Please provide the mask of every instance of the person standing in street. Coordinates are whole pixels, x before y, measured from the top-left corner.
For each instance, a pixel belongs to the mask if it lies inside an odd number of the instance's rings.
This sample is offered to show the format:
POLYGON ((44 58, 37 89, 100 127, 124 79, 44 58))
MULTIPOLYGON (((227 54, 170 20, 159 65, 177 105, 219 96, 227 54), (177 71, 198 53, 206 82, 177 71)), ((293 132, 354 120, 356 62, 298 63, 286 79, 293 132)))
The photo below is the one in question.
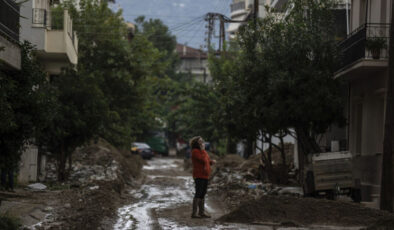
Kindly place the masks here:
POLYGON ((191 139, 190 144, 192 151, 191 155, 193 168, 193 176, 195 183, 195 195, 193 201, 192 218, 210 218, 211 216, 207 214, 204 210, 205 204, 205 196, 207 192, 208 182, 210 176, 211 170, 210 166, 217 162, 214 160, 210 160, 209 154, 205 151, 205 147, 204 140, 199 136, 198 136, 191 139))

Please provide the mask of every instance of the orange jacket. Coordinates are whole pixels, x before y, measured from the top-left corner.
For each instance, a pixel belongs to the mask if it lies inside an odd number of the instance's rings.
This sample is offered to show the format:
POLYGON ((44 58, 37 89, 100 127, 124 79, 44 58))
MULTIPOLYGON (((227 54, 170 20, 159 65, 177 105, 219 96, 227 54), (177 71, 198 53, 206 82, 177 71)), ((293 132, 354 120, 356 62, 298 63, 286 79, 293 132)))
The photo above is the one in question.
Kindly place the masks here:
POLYGON ((210 162, 211 162, 209 156, 205 150, 193 149, 192 152, 193 175, 193 178, 209 179, 210 173, 211 173, 210 162))

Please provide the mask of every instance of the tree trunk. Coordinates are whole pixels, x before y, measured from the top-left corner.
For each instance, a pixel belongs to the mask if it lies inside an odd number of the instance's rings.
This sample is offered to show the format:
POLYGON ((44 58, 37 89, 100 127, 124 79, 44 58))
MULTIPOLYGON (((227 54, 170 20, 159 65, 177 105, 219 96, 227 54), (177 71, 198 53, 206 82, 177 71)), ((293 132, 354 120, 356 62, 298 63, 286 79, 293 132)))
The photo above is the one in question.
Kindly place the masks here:
POLYGON ((272 165, 272 136, 273 135, 269 134, 269 139, 268 137, 269 145, 269 146, 267 154, 268 161, 268 165, 266 165, 270 168, 269 169, 273 168, 271 167, 272 165))
POLYGON ((249 137, 248 139, 247 137, 246 146, 244 157, 245 159, 249 158, 249 156, 253 155, 253 147, 254 139, 249 137))
POLYGON ((65 149, 63 144, 62 144, 60 152, 58 158, 58 181, 62 182, 66 180, 66 154, 65 149))
POLYGON ((307 158, 306 156, 309 154, 317 153, 321 151, 320 148, 313 137, 311 137, 307 129, 300 127, 295 128, 295 129, 297 136, 298 151, 299 161, 299 179, 302 186, 304 183, 304 170, 307 158))
MULTIPOLYGON (((384 132, 383 150, 382 169, 381 187, 380 200, 380 208, 389 212, 393 212, 393 195, 394 191, 393 174, 393 161, 392 156, 393 152, 393 148, 394 116, 393 112, 394 104, 393 96, 394 72, 394 40, 390 38, 394 38, 394 17, 392 17, 391 22, 390 30, 389 53, 389 72, 387 88, 386 110, 384 132)), ((392 10, 394 13, 394 4, 392 4, 392 10)))
POLYGON ((227 154, 236 154, 236 144, 230 136, 228 136, 227 139, 227 147, 226 145, 227 154))
POLYGON ((67 171, 68 175, 70 175, 72 170, 72 156, 71 152, 68 156, 68 170, 67 171))
POLYGON ((280 150, 282 159, 282 163, 285 167, 287 165, 286 158, 285 146, 284 145, 283 136, 280 136, 280 142, 281 148, 280 150))

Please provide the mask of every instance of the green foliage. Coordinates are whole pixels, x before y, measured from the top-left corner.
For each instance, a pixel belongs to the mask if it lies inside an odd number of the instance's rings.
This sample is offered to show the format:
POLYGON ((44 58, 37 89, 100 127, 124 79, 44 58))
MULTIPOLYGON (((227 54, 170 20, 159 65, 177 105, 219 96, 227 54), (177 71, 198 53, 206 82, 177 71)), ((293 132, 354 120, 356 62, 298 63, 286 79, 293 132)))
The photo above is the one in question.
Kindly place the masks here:
POLYGON ((62 6, 58 6, 56 7, 52 7, 50 12, 51 16, 51 29, 58 30, 62 30, 64 26, 64 9, 62 6))
POLYGON ((80 10, 71 9, 76 30, 79 38, 79 54, 78 75, 83 76, 89 76, 98 89, 105 96, 104 101, 108 108, 102 126, 97 134, 106 139, 116 146, 129 146, 130 142, 147 129, 154 125, 154 115, 150 112, 149 107, 150 106, 146 100, 146 78, 151 75, 156 71, 161 68, 155 65, 160 57, 159 51, 153 47, 152 43, 147 40, 145 36, 137 34, 130 43, 126 38, 127 32, 127 28, 122 18, 122 12, 113 12, 105 1, 87 0, 80 1, 80 2, 80 10))
MULTIPOLYGON (((152 43, 154 47, 160 51, 161 57, 158 62, 163 68, 165 74, 171 77, 175 75, 176 68, 179 63, 178 57, 175 51, 177 42, 176 41, 176 37, 170 33, 169 28, 159 19, 150 19, 146 21, 144 16, 140 16, 135 20, 137 24, 137 32, 143 35, 152 43)), ((159 74, 158 77, 163 77, 163 75, 159 74)))
POLYGON ((274 13, 263 19, 258 20, 256 25, 252 22, 241 28, 237 40, 238 52, 229 51, 219 58, 211 55, 210 62, 210 68, 215 80, 216 88, 220 95, 220 102, 221 106, 218 112, 219 124, 226 128, 227 135, 240 138, 256 138, 261 132, 270 134, 285 133, 291 128, 296 129, 299 140, 305 135, 305 152, 318 151, 315 139, 316 135, 324 133, 331 124, 336 123, 342 124, 344 120, 342 113, 343 105, 340 89, 341 82, 333 78, 334 71, 338 55, 333 30, 333 18, 331 17, 332 1, 323 1, 301 0, 291 2, 285 10, 287 14, 281 17, 274 13))
POLYGON ((21 225, 20 222, 20 220, 14 217, 7 215, 0 215, 0 229, 9 230, 18 230, 21 225))
POLYGON ((96 135, 102 127, 106 117, 108 110, 104 95, 100 89, 93 83, 93 79, 83 75, 79 75, 74 71, 69 69, 52 80, 52 92, 54 102, 52 108, 52 116, 48 125, 40 135, 40 141, 41 145, 51 152, 59 155, 59 166, 62 175, 59 175, 61 180, 65 179, 64 171, 65 161, 76 148, 84 144, 96 135))
POLYGON ((18 165, 20 155, 24 148, 28 140, 32 140, 37 132, 40 132, 45 125, 48 117, 50 113, 50 109, 47 103, 49 99, 48 95, 48 85, 46 81, 46 76, 41 70, 32 51, 32 46, 25 42, 21 47, 22 56, 21 71, 1 71, 0 74, 0 121, 0 166, 15 169, 18 165))
POLYGON ((206 84, 198 82, 191 82, 190 84, 184 85, 185 87, 181 93, 176 107, 170 112, 170 119, 176 121, 175 132, 185 139, 187 140, 194 136, 202 136, 207 140, 214 142, 219 139, 219 134, 215 128, 214 114, 218 104, 218 97, 212 87, 206 84))
POLYGON ((366 40, 366 45, 365 43, 366 48, 370 50, 374 50, 378 49, 379 50, 383 48, 387 45, 386 39, 381 37, 373 37, 366 40))

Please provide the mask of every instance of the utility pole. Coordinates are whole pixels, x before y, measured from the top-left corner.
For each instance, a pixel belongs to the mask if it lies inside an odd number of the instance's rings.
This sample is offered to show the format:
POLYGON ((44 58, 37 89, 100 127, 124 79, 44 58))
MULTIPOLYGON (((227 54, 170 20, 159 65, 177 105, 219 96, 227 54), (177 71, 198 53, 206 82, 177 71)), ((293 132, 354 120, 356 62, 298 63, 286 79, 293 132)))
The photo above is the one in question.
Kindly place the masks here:
POLYGON ((254 0, 254 8, 253 15, 254 23, 256 24, 258 16, 259 10, 259 0, 254 0))
MULTIPOLYGON (((207 36, 206 40, 207 42, 207 46, 208 50, 211 47, 212 37, 215 33, 215 20, 219 20, 220 24, 220 28, 219 35, 214 37, 219 37, 219 46, 218 51, 223 51, 224 49, 224 45, 226 38, 225 23, 244 23, 248 21, 242 20, 233 20, 220 13, 207 13, 204 20, 208 22, 208 24, 206 27, 208 31, 206 32, 207 36)), ((257 11, 255 10, 256 14, 256 18, 257 18, 258 8, 257 6, 257 11)), ((250 21, 250 16, 249 19, 250 21)))
POLYGON ((225 20, 223 16, 224 15, 221 15, 220 20, 220 34, 219 51, 224 51, 225 34, 225 20))

